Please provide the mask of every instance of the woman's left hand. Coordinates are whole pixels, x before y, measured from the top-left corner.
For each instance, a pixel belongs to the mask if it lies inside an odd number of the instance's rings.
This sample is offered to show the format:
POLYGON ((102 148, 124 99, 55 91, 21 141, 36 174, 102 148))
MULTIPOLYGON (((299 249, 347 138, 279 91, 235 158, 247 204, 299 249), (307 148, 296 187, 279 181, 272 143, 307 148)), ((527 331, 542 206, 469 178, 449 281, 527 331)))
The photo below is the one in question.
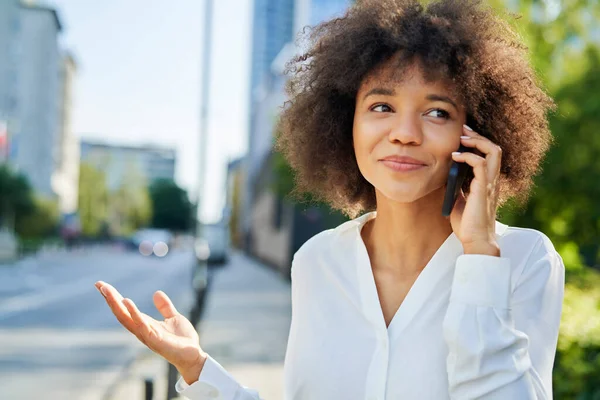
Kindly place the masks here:
POLYGON ((500 256, 500 251, 495 234, 495 226, 498 196, 498 185, 502 153, 500 147, 484 137, 464 126, 463 129, 464 135, 461 139, 461 144, 466 147, 477 149, 483 156, 471 152, 457 153, 452 154, 453 160, 457 162, 465 162, 473 168, 474 178, 470 185, 470 192, 467 200, 461 190, 449 219, 454 232, 462 243, 465 254, 480 254, 496 256, 500 256))

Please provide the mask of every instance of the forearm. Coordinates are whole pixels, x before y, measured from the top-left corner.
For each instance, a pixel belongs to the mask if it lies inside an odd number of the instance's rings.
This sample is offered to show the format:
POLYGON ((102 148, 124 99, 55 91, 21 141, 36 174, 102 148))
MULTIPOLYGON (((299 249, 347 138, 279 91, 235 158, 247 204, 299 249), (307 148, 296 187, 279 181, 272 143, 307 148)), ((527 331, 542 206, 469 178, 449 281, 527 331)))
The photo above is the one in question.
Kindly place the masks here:
POLYGON ((551 398, 552 392, 551 373, 560 319, 564 270, 559 259, 553 252, 537 256, 525 267, 514 287, 511 283, 511 267, 509 259, 477 255, 463 255, 457 261, 450 302, 444 322, 444 337, 448 346, 447 365, 451 398, 479 397, 489 399, 501 398, 538 399, 551 398))

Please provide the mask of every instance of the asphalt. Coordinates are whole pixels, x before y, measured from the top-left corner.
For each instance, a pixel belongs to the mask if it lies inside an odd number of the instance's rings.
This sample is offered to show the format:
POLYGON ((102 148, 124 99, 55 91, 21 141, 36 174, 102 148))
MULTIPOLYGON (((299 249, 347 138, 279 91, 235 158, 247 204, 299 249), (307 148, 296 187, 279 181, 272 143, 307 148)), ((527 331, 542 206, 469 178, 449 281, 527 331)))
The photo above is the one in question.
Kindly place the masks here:
POLYGON ((0 265, 0 400, 48 399, 103 400, 109 387, 115 386, 145 348, 118 323, 93 285, 96 280, 104 280, 116 286, 124 295, 133 299, 140 309, 156 318, 160 317, 152 303, 152 293, 160 288, 170 295, 178 309, 189 309, 193 301, 191 276, 195 263, 192 252, 175 252, 162 259, 145 257, 116 248, 100 247, 72 252, 47 252, 10 264, 0 265))
MULTIPOLYGON (((202 318, 197 327, 200 335, 200 342, 203 349, 224 366, 243 385, 258 390, 263 400, 279 400, 283 398, 283 365, 291 318, 290 285, 288 281, 273 269, 237 252, 232 255, 229 264, 213 273, 202 318)), ((146 398, 146 381, 151 382, 154 393, 154 400, 166 400, 169 387, 167 377, 168 365, 161 358, 148 351, 143 351, 138 354, 138 359, 122 373, 121 378, 106 395, 105 400, 133 400, 146 398)))

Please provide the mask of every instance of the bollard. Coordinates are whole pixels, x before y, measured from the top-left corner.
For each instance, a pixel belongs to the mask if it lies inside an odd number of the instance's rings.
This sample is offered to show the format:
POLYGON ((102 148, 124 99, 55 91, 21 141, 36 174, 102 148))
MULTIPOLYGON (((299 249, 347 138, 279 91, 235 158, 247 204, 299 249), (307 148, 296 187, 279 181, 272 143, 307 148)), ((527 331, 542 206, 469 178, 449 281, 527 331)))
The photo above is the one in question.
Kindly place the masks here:
POLYGON ((150 378, 146 378, 144 382, 145 386, 144 395, 144 399, 147 400, 153 400, 154 396, 154 387, 153 380, 150 378))

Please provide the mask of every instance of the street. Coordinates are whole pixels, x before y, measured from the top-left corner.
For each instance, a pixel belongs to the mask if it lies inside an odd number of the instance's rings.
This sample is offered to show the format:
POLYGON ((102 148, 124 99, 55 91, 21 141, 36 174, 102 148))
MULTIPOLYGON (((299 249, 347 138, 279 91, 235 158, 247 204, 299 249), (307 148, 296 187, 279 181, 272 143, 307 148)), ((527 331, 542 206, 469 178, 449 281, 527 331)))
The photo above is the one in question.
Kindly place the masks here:
POLYGON ((41 398, 48 399, 101 400, 108 388, 116 382, 123 371, 143 347, 136 338, 120 326, 94 285, 97 280, 103 280, 114 285, 124 296, 133 299, 140 309, 156 318, 161 316, 152 304, 152 295, 158 288, 169 295, 180 312, 187 314, 193 301, 191 278, 194 259, 191 251, 172 252, 164 258, 144 257, 136 253, 110 248, 98 248, 71 252, 52 252, 24 259, 12 265, 0 265, 0 399, 13 400, 41 398))
MULTIPOLYGON (((202 319, 197 327, 202 348, 216 360, 243 385, 258 390, 262 399, 269 400, 279 400, 283 398, 283 365, 291 318, 290 282, 273 269, 237 251, 232 251, 229 263, 213 272, 202 319)), ((154 400, 164 400, 168 389, 166 377, 166 363, 159 357, 148 351, 142 353, 139 359, 122 374, 123 378, 105 400, 131 400, 144 399, 143 380, 149 378, 155 383, 154 400)))

